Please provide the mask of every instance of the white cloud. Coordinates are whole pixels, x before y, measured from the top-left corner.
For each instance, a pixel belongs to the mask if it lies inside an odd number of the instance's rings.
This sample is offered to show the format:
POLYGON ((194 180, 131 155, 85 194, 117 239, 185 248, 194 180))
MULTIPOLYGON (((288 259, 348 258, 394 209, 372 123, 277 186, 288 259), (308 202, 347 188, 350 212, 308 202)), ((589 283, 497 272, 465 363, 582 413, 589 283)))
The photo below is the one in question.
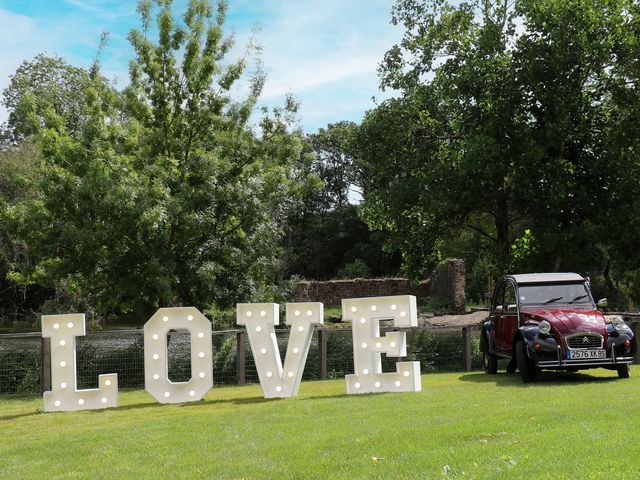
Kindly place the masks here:
MULTIPOLYGON (((262 59, 268 77, 261 99, 272 105, 290 91, 302 101, 301 113, 303 126, 316 125, 322 117, 327 122, 341 120, 340 115, 347 111, 351 120, 355 110, 363 111, 374 106, 370 100, 371 96, 380 95, 378 89, 377 68, 386 51, 401 39, 402 31, 390 25, 390 12, 393 0, 354 0, 347 2, 336 0, 302 0, 295 2, 285 2, 274 0, 253 3, 245 1, 231 3, 232 14, 230 20, 234 20, 234 10, 248 16, 255 15, 262 27, 256 39, 264 48, 262 59), (357 90, 359 85, 361 90, 352 101, 346 101, 340 90, 357 90), (317 98, 321 91, 327 94, 321 99, 317 98), (255 3, 261 3, 259 10, 255 3)), ((239 30, 237 49, 241 48, 251 34, 247 30, 239 30)))
POLYGON ((318 59, 305 59, 296 61, 295 65, 285 70, 286 65, 279 65, 269 68, 269 75, 262 98, 270 98, 276 96, 281 96, 291 91, 301 94, 312 88, 345 79, 351 76, 366 73, 375 74, 376 67, 379 57, 375 55, 354 55, 347 57, 330 57, 318 59))
MULTIPOLYGON (((88 67, 95 57, 101 33, 109 28, 109 22, 91 22, 82 12, 74 11, 68 14, 54 17, 43 16, 36 18, 20 15, 4 9, 0 9, 0 44, 2 48, 0 55, 0 92, 9 85, 10 77, 24 60, 29 60, 39 53, 50 55, 60 55, 73 65, 88 67)), ((117 76, 119 80, 126 80, 127 65, 128 57, 122 53, 127 49, 125 39, 120 36, 112 35, 112 40, 103 54, 105 74, 109 77, 117 76)), ((8 115, 5 109, 0 105, 0 124, 7 120, 8 115)), ((69 3, 87 3, 76 0, 69 0, 69 3)))
POLYGON ((98 0, 93 0, 89 1, 85 0, 64 0, 68 5, 97 16, 103 19, 114 20, 136 14, 135 7, 136 2, 131 2, 123 8, 118 8, 114 9, 112 1, 98 0))
MULTIPOLYGON (((10 12, 0 8, 0 44, 3 48, 2 57, 0 63, 0 91, 2 91, 9 85, 10 77, 15 71, 25 57, 25 50, 30 57, 35 54, 26 39, 34 35, 37 30, 37 27, 34 21, 28 17, 10 12)), ((0 124, 6 121, 8 116, 4 108, 0 107, 0 124)))
MULTIPOLYGON (((254 25, 262 26, 256 40, 263 46, 262 62, 268 75, 261 101, 270 105, 282 104, 285 93, 293 92, 302 101, 301 116, 304 129, 344 119, 358 119, 366 109, 373 107, 371 96, 380 96, 376 69, 385 52, 400 39, 403 31, 390 25, 390 10, 395 0, 299 0, 295 1, 271 0, 230 0, 229 14, 225 29, 237 31, 236 45, 229 56, 229 60, 242 56, 254 25)), ((50 17, 43 15, 31 18, 0 9, 0 43, 3 47, 0 56, 0 90, 8 85, 9 77, 24 59, 29 59, 39 52, 61 55, 74 65, 87 67, 95 55, 100 34, 103 30, 112 30, 110 43, 103 53, 103 73, 109 77, 118 77, 120 87, 127 83, 127 65, 132 53, 125 36, 130 28, 138 25, 134 1, 117 4, 110 0, 64 0, 71 12, 50 17)), ((186 1, 176 1, 177 9, 184 8, 186 1)), ((0 121, 6 120, 6 113, 0 107, 0 121)), ((239 87, 238 92, 246 91, 246 80, 239 87)))

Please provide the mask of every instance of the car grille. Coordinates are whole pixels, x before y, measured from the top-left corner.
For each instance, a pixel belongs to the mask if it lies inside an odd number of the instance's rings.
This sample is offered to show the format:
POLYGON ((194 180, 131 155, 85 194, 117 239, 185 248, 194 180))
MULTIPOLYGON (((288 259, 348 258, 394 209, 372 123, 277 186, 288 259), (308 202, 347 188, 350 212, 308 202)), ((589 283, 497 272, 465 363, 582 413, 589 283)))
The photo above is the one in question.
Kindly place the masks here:
POLYGON ((580 334, 576 334, 566 338, 567 342, 569 348, 574 349, 587 349, 602 348, 603 344, 603 338, 600 334, 586 333, 582 333, 580 334))

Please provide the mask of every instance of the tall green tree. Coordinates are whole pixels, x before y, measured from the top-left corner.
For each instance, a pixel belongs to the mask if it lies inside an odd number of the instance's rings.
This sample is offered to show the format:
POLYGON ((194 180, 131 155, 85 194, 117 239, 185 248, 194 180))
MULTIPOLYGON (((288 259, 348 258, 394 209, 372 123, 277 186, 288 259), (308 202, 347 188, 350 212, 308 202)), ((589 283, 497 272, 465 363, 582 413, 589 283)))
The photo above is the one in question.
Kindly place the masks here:
POLYGON ((359 216, 355 202, 360 186, 360 176, 350 151, 351 138, 356 127, 355 123, 343 121, 320 129, 315 134, 306 135, 302 161, 298 172, 305 187, 288 209, 285 234, 283 241, 284 250, 281 261, 281 271, 284 276, 295 274, 306 278, 323 280, 334 278, 342 268, 356 261, 364 263, 369 274, 380 276, 397 273, 399 266, 396 252, 387 252, 382 249, 386 235, 379 232, 371 232, 359 216))
POLYGON ((636 161, 623 152, 637 143, 637 136, 626 138, 613 149, 611 134, 624 128, 611 118, 617 88, 627 96, 638 97, 632 70, 630 25, 637 24, 637 7, 629 0, 541 0, 480 0, 455 3, 438 0, 399 0, 394 7, 392 21, 405 27, 404 39, 387 53, 380 67, 382 87, 398 89, 400 98, 390 100, 368 113, 358 134, 359 159, 366 177, 364 215, 371 227, 389 230, 403 251, 408 269, 415 274, 425 271, 446 249, 445 240, 466 230, 493 243, 492 256, 502 270, 509 266, 511 246, 529 228, 537 242, 536 258, 528 262, 533 268, 546 270, 602 268, 607 235, 603 233, 605 211, 611 206, 612 192, 619 191, 618 174, 636 161))
POLYGON ((234 42, 223 34, 226 3, 191 0, 181 21, 174 17, 171 1, 140 1, 141 29, 132 31, 129 36, 136 54, 130 65, 130 84, 121 94, 109 88, 95 67, 84 93, 87 102, 82 109, 80 135, 72 135, 63 117, 50 109, 37 136, 45 164, 41 200, 24 203, 10 211, 14 226, 26 239, 38 263, 17 268, 12 277, 25 283, 36 281, 51 284, 64 292, 66 302, 81 308, 94 307, 99 315, 139 312, 140 316, 161 305, 225 306, 254 297, 275 276, 283 203, 291 192, 291 163, 300 157, 301 135, 291 130, 290 113, 297 106, 291 102, 262 120, 260 134, 254 134, 248 123, 265 79, 259 71, 252 77, 248 97, 237 99, 231 89, 247 68, 248 56, 233 62, 224 61, 234 42))
POLYGON ((51 294, 51 291, 39 285, 30 285, 20 284, 6 277, 17 265, 30 264, 37 260, 30 257, 24 239, 12 232, 4 215, 21 203, 39 198, 38 186, 40 167, 40 156, 37 148, 32 142, 24 141, 19 146, 0 151, 0 320, 8 323, 28 319, 51 294))
POLYGON ((9 85, 2 93, 2 104, 10 114, 3 128, 3 140, 5 144, 17 144, 36 132, 44 125, 46 117, 51 111, 64 120, 66 131, 73 135, 79 131, 86 99, 84 94, 90 75, 86 70, 69 65, 65 60, 58 56, 50 57, 44 54, 38 54, 31 60, 23 61, 11 78, 9 85))
POLYGON ((328 210, 346 206, 350 203, 350 197, 357 193, 359 181, 359 175, 352 156, 349 151, 350 140, 356 127, 356 123, 345 121, 329 125, 325 128, 320 128, 317 133, 308 135, 307 139, 310 152, 314 158, 311 169, 323 182, 323 188, 321 192, 324 204, 321 208, 328 210))

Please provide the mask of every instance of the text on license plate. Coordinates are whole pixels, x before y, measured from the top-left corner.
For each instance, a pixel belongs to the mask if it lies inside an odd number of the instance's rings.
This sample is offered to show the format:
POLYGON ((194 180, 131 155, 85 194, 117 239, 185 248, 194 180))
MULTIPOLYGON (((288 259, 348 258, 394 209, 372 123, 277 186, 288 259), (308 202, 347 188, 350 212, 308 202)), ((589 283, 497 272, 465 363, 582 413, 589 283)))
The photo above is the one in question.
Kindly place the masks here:
POLYGON ((602 358, 606 358, 606 353, 605 349, 586 349, 584 350, 571 350, 567 351, 567 359, 581 359, 602 358))

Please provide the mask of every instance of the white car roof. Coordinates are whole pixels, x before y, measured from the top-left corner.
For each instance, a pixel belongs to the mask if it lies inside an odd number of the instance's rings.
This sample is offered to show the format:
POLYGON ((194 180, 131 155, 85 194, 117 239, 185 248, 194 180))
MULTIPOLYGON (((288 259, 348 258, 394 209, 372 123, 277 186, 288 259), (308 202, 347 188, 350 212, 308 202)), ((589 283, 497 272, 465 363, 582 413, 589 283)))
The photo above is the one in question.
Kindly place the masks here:
POLYGON ((544 283, 567 282, 581 282, 585 280, 581 275, 574 273, 534 273, 532 274, 524 274, 510 275, 507 277, 513 278, 517 284, 534 283, 544 283))

